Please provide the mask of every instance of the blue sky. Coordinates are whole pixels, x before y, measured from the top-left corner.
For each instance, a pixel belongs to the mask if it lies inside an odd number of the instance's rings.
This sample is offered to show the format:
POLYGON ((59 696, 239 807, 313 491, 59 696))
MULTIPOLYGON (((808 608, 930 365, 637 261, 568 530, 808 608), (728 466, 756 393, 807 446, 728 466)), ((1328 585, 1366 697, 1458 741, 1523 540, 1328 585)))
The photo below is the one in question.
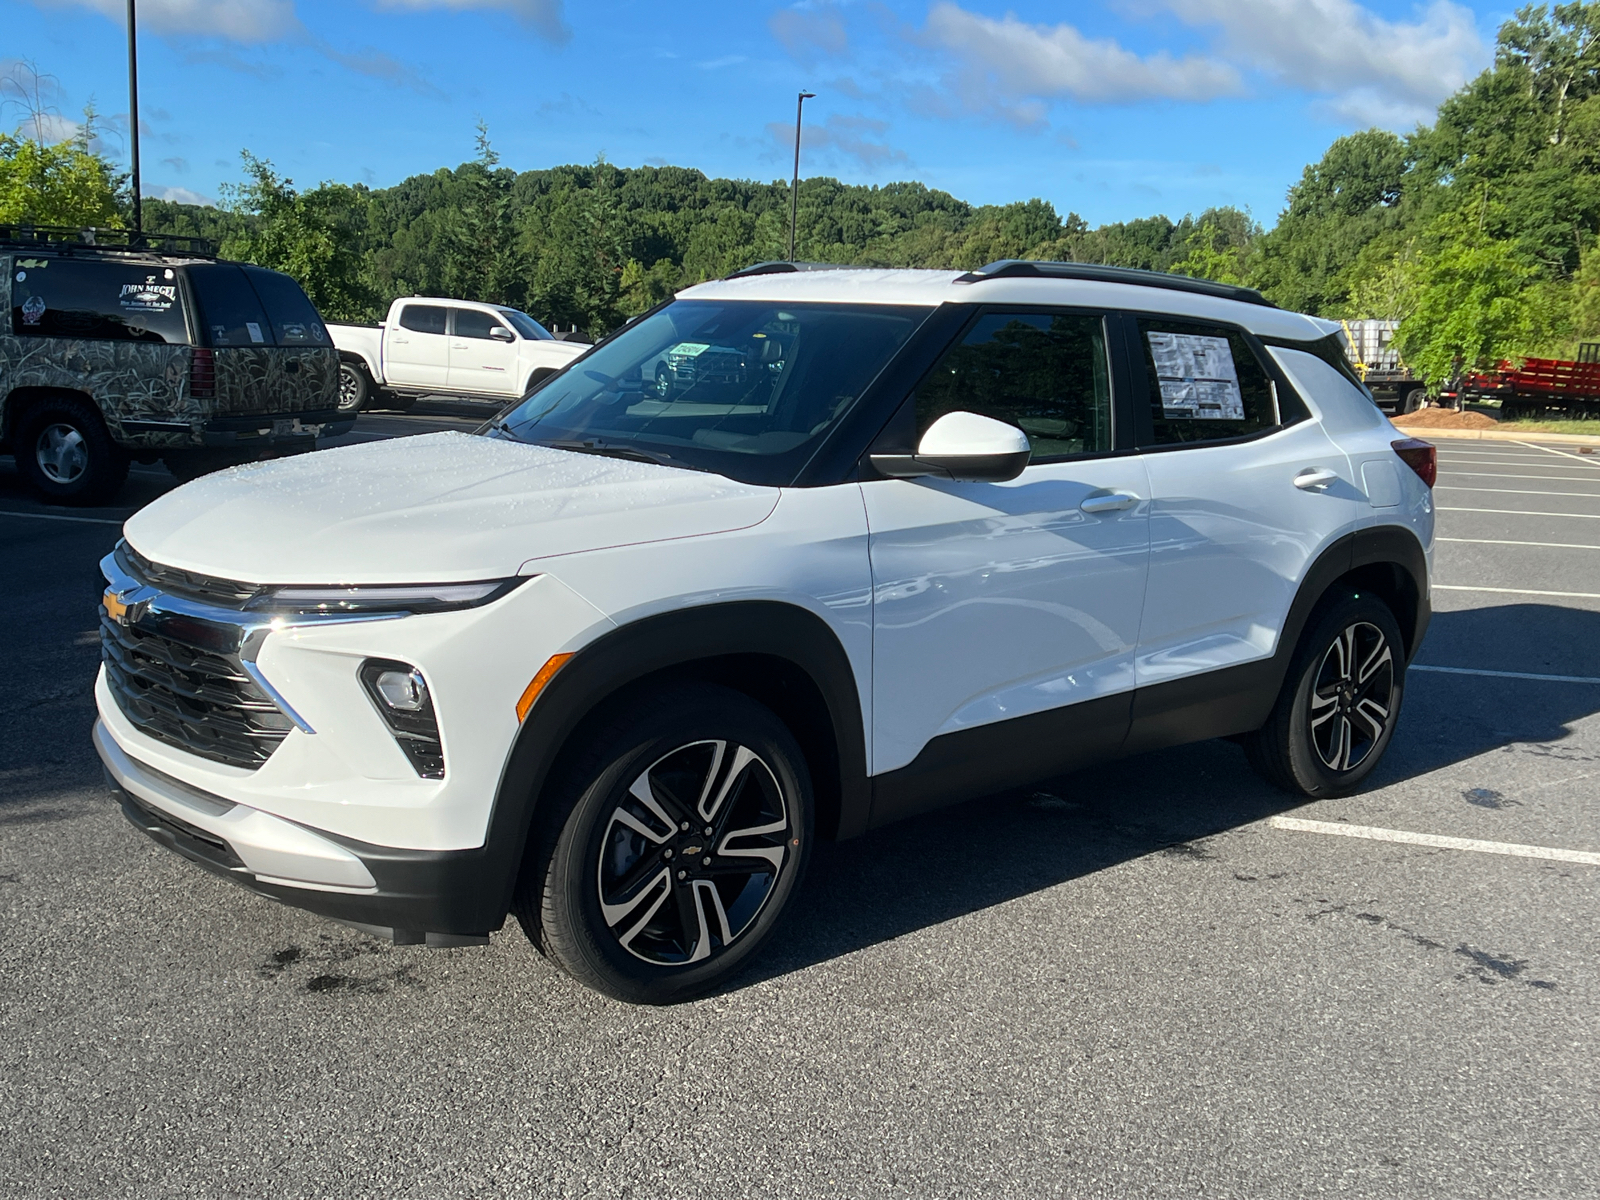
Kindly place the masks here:
MULTIPOLYGON (((271 160, 301 187, 329 179, 382 186, 471 157, 475 122, 484 119, 504 164, 522 170, 605 157, 622 166, 669 162, 727 177, 787 178, 797 90, 817 92, 807 104, 802 171, 866 184, 913 178, 978 204, 1041 197, 1096 224, 1162 212, 1174 217, 1215 204, 1243 205, 1270 226, 1288 188, 1336 135, 1374 124, 1407 131, 1490 60, 1494 34, 1511 5, 1338 0, 1015 0, 825 0, 676 3, 582 0, 139 0, 144 191, 177 199, 212 198, 238 177, 241 148, 271 160)), ((10 81, 0 128, 28 120, 14 84, 37 68, 49 132, 64 134, 92 98, 106 125, 105 149, 124 158, 127 102, 124 0, 0 0, 0 74, 10 81)))

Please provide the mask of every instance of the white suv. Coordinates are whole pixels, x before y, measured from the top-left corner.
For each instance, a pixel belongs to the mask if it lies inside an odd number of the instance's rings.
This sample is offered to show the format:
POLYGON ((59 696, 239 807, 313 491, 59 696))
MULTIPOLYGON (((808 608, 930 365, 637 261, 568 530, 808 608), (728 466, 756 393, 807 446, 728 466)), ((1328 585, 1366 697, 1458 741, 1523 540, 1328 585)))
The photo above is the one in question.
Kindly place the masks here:
POLYGON ((1352 375, 1332 324, 1277 310, 1251 291, 1173 277, 1076 264, 1004 262, 970 273, 764 266, 688 290, 601 343, 475 436, 444 432, 243 467, 192 482, 134 515, 106 571, 95 742, 131 820, 161 842, 255 891, 406 943, 479 944, 514 911, 532 940, 584 983, 626 1000, 663 1003, 713 988, 763 943, 796 890, 813 838, 847 838, 915 813, 1067 772, 1092 761, 1202 739, 1235 736, 1267 779, 1311 797, 1346 792, 1373 770, 1396 726, 1405 672, 1430 619, 1433 448, 1398 435, 1352 375), (684 346, 715 347, 718 370, 683 370, 684 346))

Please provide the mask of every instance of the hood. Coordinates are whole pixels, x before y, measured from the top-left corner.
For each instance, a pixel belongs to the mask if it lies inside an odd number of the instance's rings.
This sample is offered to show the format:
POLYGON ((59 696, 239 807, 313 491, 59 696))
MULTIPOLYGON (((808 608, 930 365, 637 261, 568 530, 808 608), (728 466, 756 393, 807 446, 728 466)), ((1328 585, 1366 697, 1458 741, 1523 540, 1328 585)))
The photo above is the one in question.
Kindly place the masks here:
POLYGON ((259 584, 450 582, 512 576, 529 560, 601 548, 725 532, 758 524, 774 510, 780 490, 737 483, 718 475, 583 454, 448 431, 344 447, 229 469, 191 482, 148 505, 124 524, 129 544, 152 561, 209 575, 259 584))

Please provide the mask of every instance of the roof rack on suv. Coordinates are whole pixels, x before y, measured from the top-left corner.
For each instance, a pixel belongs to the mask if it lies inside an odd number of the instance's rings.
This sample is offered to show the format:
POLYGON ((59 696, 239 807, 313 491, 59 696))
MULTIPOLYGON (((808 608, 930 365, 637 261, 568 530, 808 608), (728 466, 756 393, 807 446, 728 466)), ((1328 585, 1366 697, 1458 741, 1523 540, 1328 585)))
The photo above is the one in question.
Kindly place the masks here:
POLYGON ((723 278, 728 280, 747 277, 774 274, 807 271, 839 270, 848 268, 840 264, 783 261, 764 261, 731 273, 723 278))
POLYGON ((0 247, 27 248, 47 248, 60 252, 82 251, 104 253, 152 253, 207 258, 218 257, 217 245, 209 239, 194 236, 143 232, 114 228, 56 226, 15 223, 0 223, 0 247))
POLYGON ((959 276, 955 283, 978 283, 1000 278, 1039 277, 1129 284, 1202 294, 1269 307, 1277 307, 1254 289, 1188 277, 1146 270, 1089 263, 1019 260, 997 261, 959 276))

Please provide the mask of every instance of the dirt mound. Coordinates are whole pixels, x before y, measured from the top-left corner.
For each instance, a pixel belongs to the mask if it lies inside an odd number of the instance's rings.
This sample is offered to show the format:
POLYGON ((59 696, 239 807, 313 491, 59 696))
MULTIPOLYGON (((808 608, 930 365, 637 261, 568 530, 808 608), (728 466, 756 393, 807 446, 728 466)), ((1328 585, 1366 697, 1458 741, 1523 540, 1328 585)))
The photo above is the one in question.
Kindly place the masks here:
POLYGON ((1438 408, 1424 408, 1410 414, 1400 415, 1392 418, 1392 423, 1398 427, 1407 428, 1464 429, 1494 429, 1500 423, 1493 418, 1479 412, 1462 412, 1438 408))

